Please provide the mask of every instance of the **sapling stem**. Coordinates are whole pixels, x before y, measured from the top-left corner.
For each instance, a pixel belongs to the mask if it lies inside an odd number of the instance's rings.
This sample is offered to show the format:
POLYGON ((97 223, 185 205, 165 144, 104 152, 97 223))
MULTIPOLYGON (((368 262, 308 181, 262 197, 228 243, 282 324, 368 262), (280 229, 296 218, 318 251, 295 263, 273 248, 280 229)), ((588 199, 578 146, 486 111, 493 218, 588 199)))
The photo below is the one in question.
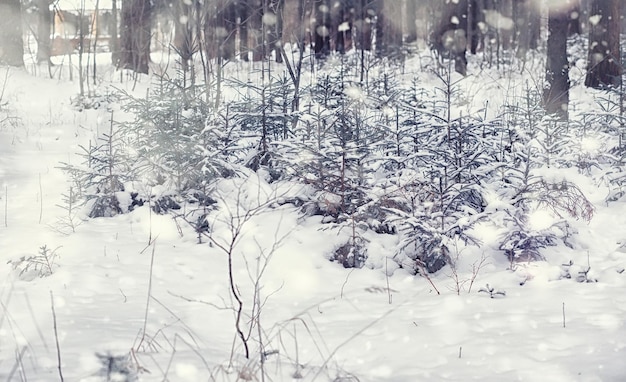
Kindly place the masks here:
POLYGON ((41 178, 41 174, 40 172, 38 176, 39 188, 39 194, 40 204, 39 219, 39 223, 40 225, 42 221, 43 209, 43 195, 41 178))
POLYGON ((64 379, 62 371, 61 354, 58 336, 56 314, 54 304, 53 292, 50 290, 51 306, 52 313, 53 319, 53 325, 57 355, 57 365, 60 381, 64 382, 64 379))
POLYGON ((150 264, 149 276, 148 285, 147 298, 144 317, 142 336, 135 350, 139 350, 145 339, 146 335, 147 325, 149 309, 152 287, 153 269, 155 253, 156 242, 152 242, 152 250, 150 264))
POLYGON ((388 258, 385 258, 385 271, 387 288, 388 298, 388 303, 391 304, 392 304, 392 297, 389 280, 388 265, 388 258))
POLYGON ((5 214, 4 215, 4 219, 5 227, 8 227, 8 186, 5 185, 5 206, 4 210, 5 214))

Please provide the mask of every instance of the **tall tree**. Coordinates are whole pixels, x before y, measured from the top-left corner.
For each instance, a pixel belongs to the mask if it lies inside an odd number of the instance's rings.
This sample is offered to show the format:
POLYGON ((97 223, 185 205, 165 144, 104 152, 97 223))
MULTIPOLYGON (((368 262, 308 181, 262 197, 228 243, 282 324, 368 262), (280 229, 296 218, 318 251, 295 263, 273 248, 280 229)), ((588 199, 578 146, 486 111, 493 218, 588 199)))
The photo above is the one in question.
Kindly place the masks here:
POLYGON ((356 0, 356 3, 354 13, 354 21, 353 23, 355 31, 354 36, 356 46, 361 52, 371 50, 372 44, 372 38, 371 34, 372 27, 371 16, 374 12, 371 0, 356 0))
POLYGON ((265 10, 265 29, 267 29, 267 39, 269 50, 275 52, 275 58, 276 62, 282 62, 281 48, 283 41, 283 26, 284 22, 283 18, 284 0, 269 0, 265 10))
POLYGON ((0 0, 0 15, 2 15, 2 19, 0 22, 0 64, 5 64, 13 66, 24 66, 24 58, 23 60, 24 51, 22 33, 22 22, 20 0, 0 0))
MULTIPOLYGON (((405 29, 405 41, 408 43, 414 43, 417 39, 417 14, 418 4, 417 0, 405 0, 404 19, 405 29)), ((425 3, 420 6, 424 7, 425 3)))
POLYGON ((523 58, 528 50, 535 49, 537 48, 540 35, 541 17, 538 3, 533 0, 518 0, 513 3, 513 15, 515 39, 517 44, 517 56, 523 58))
POLYGON ((317 57, 323 57, 327 55, 331 52, 331 16, 330 12, 331 8, 331 0, 313 0, 314 7, 313 11, 315 15, 315 24, 314 31, 312 31, 314 39, 314 50, 317 57))
POLYGON ((119 65, 120 49, 119 37, 118 16, 118 9, 117 0, 112 0, 112 9, 109 29, 111 36, 110 44, 111 56, 111 63, 117 67, 119 65))
POLYGON ((41 63, 50 61, 51 49, 52 16, 52 12, 50 9, 50 0, 36 0, 37 14, 37 44, 38 48, 37 51, 37 62, 41 63))
POLYGON ((177 1, 172 4, 173 9, 174 23, 175 28, 173 45, 180 58, 183 69, 187 70, 196 48, 196 42, 193 35, 194 29, 192 23, 192 4, 181 1, 177 1))
POLYGON ((263 13, 265 4, 265 0, 246 0, 246 6, 248 13, 248 18, 246 23, 247 27, 248 42, 250 51, 252 51, 253 61, 259 61, 263 59, 265 54, 265 39, 263 25, 263 13))
POLYGON ((567 8, 559 7, 556 3, 549 4, 547 54, 546 79, 547 86, 544 90, 544 105, 548 113, 556 115, 562 120, 567 120, 568 114, 569 92, 570 83, 569 76, 569 64, 567 58, 567 41, 569 20, 570 18, 567 8))
POLYGON ((435 12, 439 24, 435 27, 431 37, 431 44, 442 56, 454 60, 456 71, 461 74, 466 75, 467 70, 466 48, 467 50, 467 34, 468 24, 467 22, 468 0, 457 0, 453 1, 441 2, 435 12))
POLYGON ((132 70, 138 73, 143 73, 147 74, 149 72, 150 52, 151 28, 151 14, 152 9, 150 0, 126 0, 122 2, 121 21, 122 28, 119 67, 132 70))
POLYGON ((622 72, 620 54, 620 4, 622 0, 593 0, 589 20, 590 29, 589 32, 589 43, 588 70, 585 81, 587 87, 599 88, 607 86, 619 86, 621 83, 621 76, 622 72))
POLYGON ((402 47, 402 25, 403 5, 401 1, 395 0, 378 0, 377 9, 377 23, 376 27, 377 43, 377 54, 382 55, 387 57, 392 56, 398 56, 402 47))

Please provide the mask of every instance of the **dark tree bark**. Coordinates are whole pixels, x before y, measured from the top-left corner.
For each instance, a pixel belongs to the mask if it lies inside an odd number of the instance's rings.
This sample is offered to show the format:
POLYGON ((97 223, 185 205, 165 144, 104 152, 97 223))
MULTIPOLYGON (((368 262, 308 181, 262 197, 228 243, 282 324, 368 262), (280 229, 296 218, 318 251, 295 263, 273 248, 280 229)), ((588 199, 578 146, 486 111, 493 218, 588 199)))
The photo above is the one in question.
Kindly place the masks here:
POLYGON ((111 23, 109 27, 110 32, 111 36, 110 44, 111 56, 111 62, 115 67, 119 67, 120 51, 119 33, 118 18, 118 9, 117 0, 112 0, 112 8, 111 23))
POLYGON ((553 114, 562 120, 567 120, 568 116, 569 90, 570 85, 569 74, 569 64, 567 58, 567 41, 569 18, 569 12, 565 9, 560 9, 557 7, 550 7, 548 19, 547 62, 546 71, 546 80, 547 86, 544 90, 544 105, 547 113, 553 114))
POLYGON ((49 62, 51 54, 51 43, 52 21, 52 13, 50 9, 50 0, 37 0, 37 43, 38 48, 37 51, 37 62, 42 63, 49 62))
POLYGON ((397 0, 378 0, 377 9, 377 45, 377 54, 387 57, 399 56, 402 46, 402 2, 397 0))
MULTIPOLYGON (((405 30, 405 43, 414 43, 417 39, 417 18, 418 0, 405 0, 405 11, 404 15, 406 32, 405 30)), ((425 6, 423 3, 419 6, 425 6)))
POLYGON ((242 60, 247 61, 249 60, 248 28, 250 11, 248 9, 247 4, 245 0, 236 0, 235 4, 237 15, 237 27, 239 35, 239 46, 237 47, 240 56, 242 60))
POLYGON ((541 17, 540 10, 537 3, 532 0, 518 0, 513 3, 513 17, 515 32, 515 40, 517 44, 517 56, 523 58, 527 51, 537 49, 540 35, 541 17))
POLYGON ((576 34, 580 34, 582 33, 580 20, 581 12, 580 0, 569 0, 570 3, 568 11, 569 13, 568 36, 572 36, 576 34))
POLYGON ((619 44, 620 40, 620 0, 593 0, 589 20, 590 31, 589 32, 589 51, 587 72, 585 83, 586 87, 599 88, 610 86, 620 86, 622 73, 619 44))
POLYGON ((283 18, 284 0, 270 0, 267 9, 268 14, 270 17, 265 17, 269 24, 265 26, 268 31, 268 41, 269 49, 275 53, 275 59, 278 63, 282 62, 281 45, 282 47, 283 18))
POLYGON ((315 0, 314 3, 315 24, 314 29, 312 32, 314 40, 314 52, 317 57, 324 57, 331 53, 330 39, 331 31, 331 16, 330 18, 331 2, 330 0, 315 0))
POLYGON ((459 1, 441 4, 436 13, 440 16, 439 23, 431 37, 431 45, 438 51, 440 55, 446 58, 453 59, 455 64, 455 71, 463 75, 467 74, 467 60, 466 55, 467 43, 467 39, 466 35, 468 26, 467 21, 468 0, 457 0, 459 1))
POLYGON ((479 22, 482 21, 480 16, 482 15, 481 5, 481 1, 477 0, 467 0, 467 35, 470 50, 471 54, 476 54, 478 50, 481 40, 482 34, 479 28, 479 22))
POLYGON ((263 32, 263 20, 262 22, 264 3, 265 0, 247 0, 247 7, 249 14, 248 25, 247 29, 249 48, 252 51, 253 61, 260 61, 264 58, 265 52, 265 46, 263 32))
POLYGON ((354 27, 356 31, 355 35, 356 45, 359 50, 364 51, 370 51, 372 47, 372 36, 371 38, 372 26, 370 13, 374 12, 368 0, 356 0, 354 27))
POLYGON ((507 22, 504 20, 512 20, 513 16, 513 0, 499 0, 497 4, 498 4, 498 11, 502 18, 503 22, 499 26, 498 34, 499 36, 501 46, 504 51, 507 51, 511 49, 513 45, 514 35, 514 25, 507 25, 507 22))
POLYGON ((173 3, 174 23, 174 27, 175 27, 173 44, 176 51, 180 57, 183 68, 186 70, 196 48, 196 42, 194 38, 192 20, 191 22, 192 10, 192 4, 185 3, 184 1, 178 1, 173 3))
POLYGON ((348 42, 348 37, 346 32, 344 29, 342 23, 347 22, 346 15, 346 9, 345 4, 340 4, 339 6, 335 6, 330 9, 331 40, 331 44, 334 48, 334 50, 342 54, 346 52, 346 45, 348 42))
POLYGON ((149 70, 150 54, 151 24, 151 7, 150 0, 126 0, 122 2, 122 12, 121 16, 122 22, 121 45, 120 58, 118 67, 132 70, 138 73, 148 74, 149 70))
POLYGON ((0 0, 0 15, 2 15, 2 19, 0 22, 0 64, 6 64, 12 66, 24 66, 24 49, 22 35, 22 22, 20 0, 0 0))

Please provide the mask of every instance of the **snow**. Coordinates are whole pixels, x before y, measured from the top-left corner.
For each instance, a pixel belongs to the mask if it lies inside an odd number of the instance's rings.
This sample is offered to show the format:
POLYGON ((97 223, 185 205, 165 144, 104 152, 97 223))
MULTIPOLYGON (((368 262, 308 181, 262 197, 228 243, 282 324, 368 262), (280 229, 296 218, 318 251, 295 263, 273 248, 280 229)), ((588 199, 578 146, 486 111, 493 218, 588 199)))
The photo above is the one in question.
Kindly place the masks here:
MULTIPOLYGON (((266 206, 277 195, 306 194, 307 190, 291 188, 289 184, 268 184, 263 177, 252 173, 241 179, 222 181, 215 187, 219 208, 211 214, 214 242, 199 243, 192 229, 170 215, 156 215, 145 205, 127 214, 85 221, 68 236, 54 227, 64 212, 58 206, 68 186, 66 176, 58 167, 60 162, 79 162, 76 151, 109 127, 111 114, 108 108, 76 110, 70 102, 77 92, 77 84, 11 68, 0 113, 14 122, 0 124, 0 297, 0 378, 7 380, 50 381, 59 379, 52 309, 54 304, 63 376, 68 381, 106 381, 102 360, 117 356, 131 364, 140 381, 260 380, 257 343, 251 343, 252 358, 243 359, 241 342, 235 335, 232 294, 228 282, 228 259, 222 247, 227 248, 233 235, 232 222, 242 225, 232 269, 247 312, 252 308, 256 275, 262 273, 259 289, 263 305, 259 318, 266 341, 266 372, 272 380, 337 381, 622 381, 626 379, 626 261, 623 247, 626 237, 626 205, 621 201, 605 204, 606 189, 578 173, 546 170, 546 176, 575 181, 597 207, 591 222, 575 221, 577 250, 563 246, 546 248, 546 262, 523 263, 510 270, 508 260, 497 249, 498 226, 484 222, 473 227, 486 245, 481 248, 465 247, 456 264, 463 290, 458 294, 452 268, 448 267, 430 276, 440 295, 426 278, 412 275, 392 262, 395 236, 368 233, 370 260, 363 270, 348 270, 326 259, 350 234, 321 228, 320 217, 303 217, 298 209, 287 204, 266 206), (53 273, 49 277, 24 276, 6 262, 38 254, 41 245, 59 249, 53 273), (589 282, 577 283, 575 278, 590 265, 589 282), (504 291, 506 295, 491 296, 480 288, 504 291), (481 255, 487 260, 476 270, 481 255), (568 270, 572 279, 561 277, 568 270)), ((480 107, 485 101, 504 102, 506 91, 488 76, 466 80, 462 84, 473 91, 472 109, 480 107)), ((551 226, 554 216, 541 210, 530 218, 536 230, 551 226)), ((597 94, 576 86, 571 97, 583 104, 597 94)), ((496 190, 489 190, 488 209, 507 208, 496 190)), ((587 137, 581 147, 592 153, 601 147, 595 137, 587 137)), ((139 78, 137 94, 145 94, 150 78, 139 78)), ((346 89, 355 100, 364 97, 356 87, 346 89)), ((110 86, 125 87, 119 80, 106 79, 110 86)), ((119 373, 109 380, 133 380, 119 373)), ((328 193, 326 203, 338 202, 328 193)))

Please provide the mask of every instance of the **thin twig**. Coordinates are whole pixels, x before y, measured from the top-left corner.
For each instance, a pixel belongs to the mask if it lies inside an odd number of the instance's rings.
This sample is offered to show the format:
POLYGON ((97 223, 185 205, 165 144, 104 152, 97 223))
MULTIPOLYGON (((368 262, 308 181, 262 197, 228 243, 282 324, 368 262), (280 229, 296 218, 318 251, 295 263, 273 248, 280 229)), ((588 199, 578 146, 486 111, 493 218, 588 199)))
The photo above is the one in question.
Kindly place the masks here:
POLYGON ((28 347, 24 346, 16 356, 16 361, 8 375, 7 380, 8 381, 12 381, 13 376, 19 368, 22 372, 23 366, 22 359, 24 354, 28 347))
POLYGON ((421 261, 417 260, 419 261, 416 261, 417 266, 420 268, 422 275, 423 276, 427 279, 435 291, 436 291, 437 295, 439 295, 441 294, 428 274, 421 261))
POLYGON ((57 354, 57 364, 60 381, 64 382, 64 378, 62 373, 62 369, 61 354, 58 336, 56 314, 54 304, 53 292, 51 290, 50 293, 51 303, 51 307, 53 318, 53 326, 56 346, 57 354))
POLYGON ((380 317, 369 323, 356 332, 351 336, 337 346, 335 348, 329 355, 325 360, 321 367, 319 369, 315 376, 313 377, 312 381, 315 381, 317 378, 325 368, 332 358, 339 350, 341 348, 356 338, 368 329, 381 321, 390 314, 395 311, 395 309, 391 309, 380 317))
POLYGON ((385 260, 385 270, 386 282, 387 286, 388 300, 389 304, 392 304, 392 297, 389 280, 388 265, 388 257, 386 257, 385 260))
POLYGON ((343 284, 342 285, 340 292, 340 298, 343 299, 344 288, 346 285, 348 281, 349 277, 351 274, 356 268, 352 268, 347 274, 343 284))
POLYGON ((4 217, 4 221, 5 227, 8 227, 8 186, 5 185, 5 204, 4 213, 5 211, 4 217))
POLYGON ((149 275, 149 280, 147 298, 145 311, 143 328, 141 340, 140 341, 136 348, 138 350, 144 341, 145 340, 147 324, 151 295, 152 283, 153 269, 156 243, 156 239, 152 243, 152 249, 150 266, 149 275))
POLYGON ((39 220, 38 224, 41 224, 42 220, 43 210, 43 194, 41 178, 41 173, 39 173, 38 179, 39 185, 40 203, 39 220))

